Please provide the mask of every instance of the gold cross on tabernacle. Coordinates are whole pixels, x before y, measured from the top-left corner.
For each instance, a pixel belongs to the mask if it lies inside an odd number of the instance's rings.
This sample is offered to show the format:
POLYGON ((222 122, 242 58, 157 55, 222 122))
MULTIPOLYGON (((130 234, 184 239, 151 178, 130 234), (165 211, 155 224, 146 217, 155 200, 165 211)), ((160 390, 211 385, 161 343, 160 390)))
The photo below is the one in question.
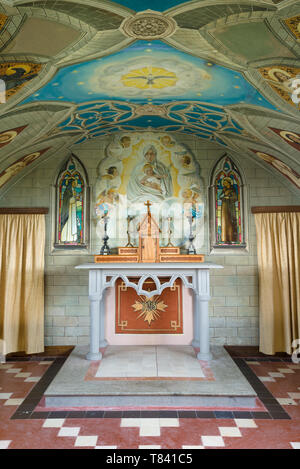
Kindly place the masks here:
POLYGON ((144 203, 145 206, 147 206, 148 214, 150 214, 150 206, 152 206, 152 205, 148 199, 147 203, 144 203))

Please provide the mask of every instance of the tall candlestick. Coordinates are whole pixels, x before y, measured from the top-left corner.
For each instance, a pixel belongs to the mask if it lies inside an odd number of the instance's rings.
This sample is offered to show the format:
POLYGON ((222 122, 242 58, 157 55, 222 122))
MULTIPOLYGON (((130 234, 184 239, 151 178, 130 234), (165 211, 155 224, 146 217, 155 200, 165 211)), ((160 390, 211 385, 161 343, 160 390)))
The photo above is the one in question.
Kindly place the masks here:
POLYGON ((166 246, 167 247, 174 247, 174 246, 171 241, 172 231, 171 227, 171 223, 173 219, 172 217, 169 217, 167 218, 168 222, 168 242, 166 246))
POLYGON ((128 242, 126 246, 124 247, 134 247, 134 246, 131 242, 130 229, 130 225, 131 221, 135 218, 135 216, 129 215, 127 217, 127 232, 128 242))
POLYGON ((193 222, 194 218, 193 215, 188 215, 187 218, 189 222, 190 228, 189 241, 188 254, 190 255, 194 255, 196 254, 196 250, 194 245, 193 242, 195 238, 194 234, 193 233, 193 222))
POLYGON ((108 242, 109 237, 107 233, 107 226, 109 219, 108 214, 108 210, 105 210, 104 213, 103 217, 102 217, 104 221, 104 233, 103 242, 104 240, 103 246, 102 246, 100 251, 100 255, 107 255, 111 254, 111 252, 108 242))

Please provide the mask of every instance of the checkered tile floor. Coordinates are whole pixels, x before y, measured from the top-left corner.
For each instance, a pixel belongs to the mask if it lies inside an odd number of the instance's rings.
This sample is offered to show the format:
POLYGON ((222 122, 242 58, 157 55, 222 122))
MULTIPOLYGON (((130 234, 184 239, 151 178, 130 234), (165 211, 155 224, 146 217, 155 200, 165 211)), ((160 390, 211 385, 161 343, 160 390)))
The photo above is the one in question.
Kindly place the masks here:
MULTIPOLYGON (((38 388, 39 384, 49 367, 54 365, 51 360, 45 361, 23 361, 0 364, 0 449, 57 449, 61 448, 114 449, 202 449, 223 448, 240 449, 244 448, 287 449, 300 449, 300 366, 288 362, 258 361, 246 361, 249 367, 273 396, 269 404, 269 412, 275 401, 279 403, 291 419, 284 418, 282 414, 261 418, 222 418, 226 413, 220 411, 215 413, 213 418, 205 418, 204 411, 201 418, 190 418, 156 417, 148 418, 123 416, 117 417, 118 414, 107 413, 106 418, 97 418, 97 412, 89 413, 90 418, 84 418, 87 413, 74 411, 67 413, 59 411, 32 413, 32 409, 40 398, 38 388), (22 413, 17 411, 22 407, 22 413), (66 417, 59 417, 65 413, 66 417), (115 415, 115 419, 108 417, 115 415)), ((264 405, 268 406, 268 397, 264 405)))

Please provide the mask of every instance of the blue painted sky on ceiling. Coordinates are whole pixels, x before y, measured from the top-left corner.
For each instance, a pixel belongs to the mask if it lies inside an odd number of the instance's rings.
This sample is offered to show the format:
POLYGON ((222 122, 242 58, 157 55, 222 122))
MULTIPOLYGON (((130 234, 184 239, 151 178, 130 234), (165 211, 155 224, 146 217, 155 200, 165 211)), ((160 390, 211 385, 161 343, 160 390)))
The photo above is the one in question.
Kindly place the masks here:
POLYGON ((180 4, 189 3, 184 0, 120 0, 117 2, 111 2, 113 3, 117 3, 131 9, 135 11, 143 11, 149 9, 156 11, 160 11, 162 12, 180 4))
POLYGON ((263 106, 270 109, 276 109, 258 91, 243 78, 242 74, 182 52, 160 41, 149 42, 145 41, 138 41, 119 52, 100 59, 66 67, 57 72, 53 79, 21 104, 39 101, 55 101, 79 103, 89 102, 97 100, 122 100, 140 104, 149 103, 158 104, 184 100, 188 100, 211 103, 223 106, 242 103, 263 106))

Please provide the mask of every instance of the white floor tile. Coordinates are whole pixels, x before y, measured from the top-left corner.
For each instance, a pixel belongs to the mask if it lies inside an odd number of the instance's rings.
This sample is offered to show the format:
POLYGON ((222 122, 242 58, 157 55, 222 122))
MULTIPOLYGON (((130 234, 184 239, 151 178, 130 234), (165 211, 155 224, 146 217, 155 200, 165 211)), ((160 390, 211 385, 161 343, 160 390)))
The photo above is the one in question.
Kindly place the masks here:
POLYGON ((62 427, 59 432, 58 435, 58 436, 63 437, 77 437, 80 431, 80 427, 62 427))
POLYGON ((36 382, 40 381, 41 377, 27 377, 29 378, 25 379, 25 382, 36 382))
POLYGON ((225 444, 223 438, 220 436, 203 436, 201 437, 204 448, 205 447, 225 447, 225 444))
POLYGON ((257 428, 257 426, 254 420, 250 419, 234 419, 236 424, 239 428, 257 428))
POLYGON ((297 403, 297 402, 290 398, 276 398, 276 399, 280 405, 295 405, 296 407, 297 403))
POLYGON ((271 372, 267 373, 272 377, 275 378, 284 378, 284 374, 277 372, 271 372))
POLYGON ((140 434, 140 436, 160 436, 160 428, 159 419, 141 419, 140 434))
POLYGON ((44 428, 61 428, 63 425, 65 421, 65 419, 46 419, 43 425, 44 428))
POLYGON ((219 430, 222 437, 242 437, 242 435, 238 427, 219 427, 219 430))
POLYGON ((79 436, 76 439, 74 447, 95 447, 97 444, 98 436, 79 436))
POLYGON ((0 450, 7 449, 9 446, 11 442, 11 440, 0 440, 0 450))
POLYGON ((32 373, 28 373, 22 372, 17 374, 16 373, 15 378, 28 378, 30 377, 32 373))
POLYGON ((276 380, 271 377, 257 377, 263 382, 276 382, 276 380))
POLYGON ((120 426, 123 427, 140 427, 140 418, 123 418, 122 417, 120 426))
POLYGON ((14 399, 9 399, 3 404, 6 406, 17 406, 21 405, 24 400, 25 399, 20 398, 16 398, 14 399))
POLYGON ((161 418, 160 417, 159 422, 160 427, 179 427, 179 419, 175 418, 161 418))
POLYGON ((300 399, 300 393, 288 393, 288 394, 292 399, 296 399, 296 400, 300 399))
POLYGON ((13 393, 0 393, 0 400, 6 400, 10 398, 11 397, 13 393))
POLYGON ((292 442, 290 443, 293 449, 300 449, 300 442, 292 442))

